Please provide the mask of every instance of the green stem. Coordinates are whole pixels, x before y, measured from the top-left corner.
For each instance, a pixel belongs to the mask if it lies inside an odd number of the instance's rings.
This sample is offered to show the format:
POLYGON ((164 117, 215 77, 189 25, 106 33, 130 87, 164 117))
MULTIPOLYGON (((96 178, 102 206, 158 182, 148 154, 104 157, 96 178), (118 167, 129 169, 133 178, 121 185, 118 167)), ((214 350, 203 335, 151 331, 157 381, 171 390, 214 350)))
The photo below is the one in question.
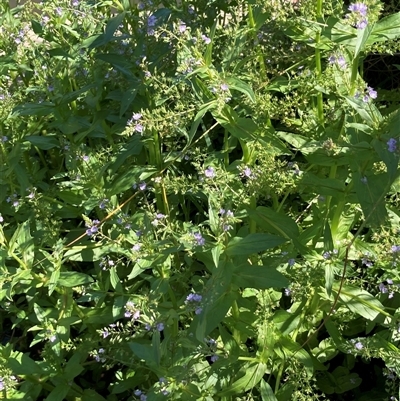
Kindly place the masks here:
POLYGON ((350 96, 354 96, 357 88, 356 83, 358 73, 359 61, 359 56, 355 57, 352 64, 351 75, 350 83, 351 85, 350 96))
POLYGON ((279 389, 281 379, 285 365, 285 359, 283 359, 280 366, 277 376, 275 386, 275 395, 279 389))
MULTIPOLYGON (((232 308, 232 316, 234 317, 235 321, 238 321, 240 316, 240 312, 237 303, 236 299, 233 303, 232 308)), ((240 331, 236 328, 234 328, 233 332, 233 336, 237 343, 240 344, 241 340, 240 339, 240 331)))
MULTIPOLYGON (((316 71, 317 79, 320 80, 322 75, 321 50, 318 48, 320 41, 321 37, 321 33, 317 32, 315 40, 316 43, 315 48, 315 57, 316 71)), ((323 99, 323 92, 318 92, 317 97, 317 111, 318 119, 321 125, 324 125, 323 99)), ((322 18, 323 0, 317 0, 316 15, 317 19, 322 18)))
POLYGON ((226 169, 229 165, 229 141, 228 130, 226 129, 224 129, 224 162, 226 169))
MULTIPOLYGON (((250 218, 249 225, 249 233, 252 234, 256 233, 256 222, 255 220, 250 218)), ((250 209, 252 210, 256 210, 256 199, 254 195, 253 194, 250 198, 250 209)))

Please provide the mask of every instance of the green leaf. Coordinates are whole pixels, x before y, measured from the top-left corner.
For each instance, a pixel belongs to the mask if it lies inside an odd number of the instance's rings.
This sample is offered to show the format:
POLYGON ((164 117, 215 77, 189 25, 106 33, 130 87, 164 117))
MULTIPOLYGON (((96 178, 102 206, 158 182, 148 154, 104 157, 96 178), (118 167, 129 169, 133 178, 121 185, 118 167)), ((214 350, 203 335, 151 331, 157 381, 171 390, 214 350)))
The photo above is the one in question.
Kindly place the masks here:
POLYGON ((226 79, 225 77, 225 82, 229 85, 229 89, 232 90, 236 90, 244 94, 254 103, 255 103, 256 99, 255 100, 255 95, 251 87, 246 83, 234 77, 227 77, 226 79))
POLYGON ((255 210, 251 209, 247 209, 248 214, 252 220, 256 221, 257 225, 266 231, 291 240, 296 248, 303 254, 308 253, 308 248, 301 244, 298 239, 299 235, 299 228, 293 219, 285 214, 277 212, 270 208, 260 206, 255 210))
POLYGON ((390 188, 390 183, 388 174, 384 173, 377 175, 368 175, 367 177, 361 174, 362 165, 356 164, 355 161, 352 165, 354 186, 358 200, 362 208, 364 214, 367 221, 367 225, 374 227, 382 226, 385 222, 388 216, 384 200, 384 198, 390 188))
POLYGON ((214 39, 217 24, 217 20, 216 19, 211 29, 210 36, 211 42, 208 44, 207 44, 205 53, 204 58, 205 65, 208 67, 211 65, 212 61, 212 54, 214 39))
POLYGON ((262 400, 263 401, 278 401, 271 387, 265 380, 261 380, 260 385, 260 392, 262 400))
POLYGON ((68 287, 74 287, 82 285, 91 283, 94 281, 91 277, 86 274, 78 272, 71 271, 68 271, 64 272, 60 272, 60 276, 57 284, 61 286, 68 287))
MULTIPOLYGON (((374 320, 380 313, 386 316, 390 317, 390 314, 385 311, 383 306, 380 301, 368 292, 359 288, 355 287, 347 286, 343 286, 340 293, 339 298, 346 307, 353 312, 360 315, 369 320, 374 320)), ((334 292, 338 292, 338 283, 333 288, 334 292)))
POLYGON ((157 357, 152 345, 153 344, 143 344, 136 342, 130 342, 128 344, 133 353, 140 359, 144 360, 147 364, 154 365, 158 364, 157 363, 157 357))
POLYGON ((122 293, 123 291, 122 285, 119 277, 116 270, 115 266, 112 266, 109 271, 110 271, 110 281, 113 288, 118 292, 122 293))
POLYGON ((236 396, 255 387, 260 381, 264 375, 267 371, 267 365, 263 363, 251 363, 246 365, 245 365, 241 371, 242 375, 243 376, 233 382, 234 383, 228 385, 227 388, 216 394, 219 397, 229 397, 234 395, 236 396))
POLYGON ((41 116, 45 116, 53 114, 55 109, 55 105, 53 103, 49 102, 43 102, 39 103, 28 103, 15 107, 13 111, 13 116, 24 116, 28 115, 41 116))
POLYGON ((290 337, 286 336, 281 336, 279 340, 283 347, 284 352, 286 353, 288 357, 293 357, 298 360, 302 364, 303 364, 308 377, 312 377, 314 373, 314 365, 313 360, 310 354, 305 350, 301 348, 299 344, 293 341, 290 337))
POLYGON ((265 289, 275 287, 280 288, 289 286, 289 280, 281 273, 275 269, 270 267, 264 266, 253 266, 249 264, 243 264, 236 267, 234 271, 233 279, 233 283, 237 285, 242 288, 246 288, 265 289))
POLYGON ((376 125, 382 122, 383 118, 381 114, 375 105, 375 104, 370 102, 366 103, 360 98, 351 97, 349 96, 344 96, 347 102, 354 110, 358 112, 363 121, 367 123, 372 126, 376 125))
POLYGON ((107 400, 95 391, 91 389, 87 389, 83 391, 82 401, 105 401, 107 400))
POLYGON ((355 60, 358 56, 364 49, 367 42, 374 28, 374 24, 372 25, 369 24, 365 29, 358 29, 357 32, 357 40, 354 53, 353 59, 355 60))
POLYGON ((46 398, 45 401, 64 401, 64 400, 68 393, 71 388, 70 384, 65 383, 61 383, 56 385, 56 386, 46 398))
POLYGON ((57 140, 55 136, 26 136, 25 139, 31 143, 33 145, 39 148, 39 149, 48 150, 56 147, 60 147, 59 141, 57 140))
POLYGON ((225 251, 228 256, 244 255, 248 255, 266 250, 280 245, 287 241, 283 238, 275 235, 263 233, 253 233, 255 234, 250 234, 243 238, 237 237, 232 238, 227 247, 225 251))
POLYGON ((327 292, 328 296, 330 296, 332 291, 332 288, 334 280, 334 267, 332 263, 326 263, 324 264, 325 272, 325 288, 327 292))
POLYGON ((104 45, 114 39, 114 34, 117 29, 124 19, 126 14, 125 12, 122 12, 109 20, 106 26, 105 33, 99 36, 89 45, 89 49, 93 49, 104 45))
POLYGON ((43 374, 42 368, 32 359, 26 354, 18 353, 16 358, 12 357, 8 358, 7 364, 11 369, 15 375, 33 375, 38 378, 43 374))
POLYGON ((370 44, 378 42, 382 42, 400 37, 400 32, 399 28, 400 24, 400 12, 396 13, 383 18, 375 24, 372 31, 372 35, 369 38, 367 44, 370 44))

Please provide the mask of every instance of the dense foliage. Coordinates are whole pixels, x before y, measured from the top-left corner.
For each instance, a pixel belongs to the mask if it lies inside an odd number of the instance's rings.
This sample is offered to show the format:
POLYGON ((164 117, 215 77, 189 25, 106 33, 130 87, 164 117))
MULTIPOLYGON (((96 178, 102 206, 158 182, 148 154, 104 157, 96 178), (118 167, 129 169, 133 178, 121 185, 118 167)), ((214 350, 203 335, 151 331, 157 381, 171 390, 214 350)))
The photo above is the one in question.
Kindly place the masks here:
POLYGON ((6 1, 0 4, 0 393, 0 399, 33 401, 232 400, 400 400, 400 177, 400 94, 399 90, 400 14, 396 1, 367 0, 350 4, 339 0, 241 0, 151 1, 107 0, 103 1, 51 0, 10 9, 6 1))

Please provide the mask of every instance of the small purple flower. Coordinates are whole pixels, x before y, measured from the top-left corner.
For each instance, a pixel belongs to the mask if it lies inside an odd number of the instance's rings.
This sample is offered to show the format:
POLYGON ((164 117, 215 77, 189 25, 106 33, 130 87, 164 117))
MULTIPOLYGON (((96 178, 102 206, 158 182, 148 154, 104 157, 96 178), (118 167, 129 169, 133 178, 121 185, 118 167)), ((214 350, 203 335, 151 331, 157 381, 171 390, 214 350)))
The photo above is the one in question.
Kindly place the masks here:
POLYGON ((366 16, 368 9, 367 5, 363 3, 353 3, 348 7, 349 11, 360 14, 362 16, 366 16))
POLYGON ((100 221, 98 220, 93 220, 91 225, 88 223, 86 223, 86 225, 88 228, 86 231, 86 233, 89 237, 97 233, 98 231, 98 224, 100 224, 100 221))
POLYGON ((388 289, 385 285, 384 283, 380 283, 379 285, 379 289, 381 293, 388 293, 388 289))
POLYGON ((180 33, 184 33, 186 31, 187 27, 185 23, 183 22, 180 23, 178 28, 180 33))
POLYGON ((132 248, 132 251, 137 252, 139 252, 141 248, 142 245, 139 243, 135 244, 132 248))
POLYGON ((223 228, 222 226, 224 232, 226 232, 233 228, 231 225, 227 224, 223 224, 223 228))
POLYGON ((157 219, 162 219, 166 217, 165 215, 161 213, 157 213, 156 216, 157 219))
POLYGON ((328 61, 330 64, 334 64, 336 61, 336 57, 333 55, 332 55, 328 58, 328 61))
POLYGON ((152 330, 151 329, 151 325, 148 323, 145 324, 145 329, 148 331, 152 330))
POLYGON ((214 178, 215 176, 215 171, 213 167, 209 166, 210 167, 207 167, 204 173, 207 178, 214 178))
POLYGON ((397 148, 397 143, 396 139, 392 138, 390 138, 387 142, 388 151, 392 153, 395 152, 396 152, 397 148))
POLYGON ((101 209, 105 209, 108 203, 109 203, 109 199, 104 199, 100 202, 99 207, 101 209))
POLYGON ((367 89, 368 94, 370 98, 375 99, 377 98, 377 92, 372 88, 368 86, 367 89))
POLYGON ((147 23, 149 27, 154 27, 156 25, 157 19, 154 15, 152 15, 148 18, 147 23))
POLYGON ((145 394, 141 394, 140 397, 140 401, 147 401, 147 396, 145 394))
POLYGON ((194 293, 192 293, 187 296, 185 303, 194 302, 201 302, 202 300, 202 295, 194 293))
POLYGON ((144 129, 144 126, 142 124, 138 123, 137 122, 134 126, 134 131, 138 132, 139 133, 143 133, 144 129))
POLYGON ((1 224, 4 220, 3 216, 0 214, 0 222, 1 224))
POLYGON ((89 160, 89 156, 85 155, 83 157, 82 155, 82 160, 86 162, 90 161, 89 160))
POLYGON ((360 181, 364 184, 367 184, 368 180, 366 176, 362 176, 364 177, 361 177, 360 181))
POLYGON ((246 166, 243 171, 243 175, 248 178, 252 178, 253 174, 251 169, 247 166, 246 166))
POLYGON ((3 380, 4 380, 1 376, 0 378, 0 391, 3 391, 5 389, 5 385, 3 380))
POLYGON ((198 315, 202 313, 203 308, 201 307, 196 307, 195 310, 195 314, 198 315))
POLYGON ((142 191, 144 191, 146 189, 147 185, 145 182, 141 182, 139 185, 139 189, 142 191))
POLYGON ((162 323, 158 323, 156 326, 157 331, 161 332, 162 331, 164 330, 164 324, 162 323))
POLYGON ((225 83, 224 83, 220 85, 220 89, 223 91, 227 91, 229 90, 229 86, 225 83))
POLYGON ((363 19, 363 20, 357 22, 356 24, 356 28, 359 29, 365 29, 368 24, 368 23, 367 19, 363 19))
POLYGON ((142 393, 142 391, 138 389, 137 388, 134 392, 135 397, 136 396, 140 396, 142 393))
POLYGON ((0 139, 0 143, 4 143, 8 141, 8 137, 6 136, 2 136, 0 139))
POLYGON ((79 0, 73 0, 72 2, 72 6, 75 7, 79 6, 79 0))
POLYGON ((62 8, 61 7, 57 7, 55 10, 55 13, 59 16, 63 15, 62 14, 62 8))
POLYGON ((363 344, 360 342, 356 342, 355 345, 354 345, 357 350, 360 350, 364 348, 363 344))
POLYGON ((102 334, 103 339, 107 338, 109 336, 109 332, 107 328, 104 328, 101 334, 102 334))
POLYGON ((322 254, 324 255, 322 255, 325 260, 327 260, 331 258, 331 253, 328 251, 327 251, 322 254))
POLYGON ((366 257, 363 257, 361 261, 363 265, 364 265, 368 267, 372 267, 373 266, 373 262, 366 257))
POLYGON ((391 247, 391 251, 392 253, 396 253, 400 252, 400 245, 394 245, 392 246, 391 247))
POLYGON ((214 355, 216 354, 212 355, 210 359, 212 363, 213 362, 214 363, 215 362, 219 359, 218 355, 214 355))
POLYGON ((345 59, 343 55, 340 55, 337 60, 337 63, 341 69, 343 69, 347 67, 347 64, 345 59))
POLYGON ((288 266, 290 267, 294 266, 294 265, 296 262, 294 258, 292 258, 288 260, 288 266))
POLYGON ((197 245, 202 246, 206 245, 205 244, 205 240, 202 236, 201 233, 194 233, 193 236, 197 244, 197 245))
POLYGON ((202 40, 206 43, 204 44, 208 44, 207 45, 211 43, 211 39, 205 35, 203 35, 205 34, 201 35, 202 40))

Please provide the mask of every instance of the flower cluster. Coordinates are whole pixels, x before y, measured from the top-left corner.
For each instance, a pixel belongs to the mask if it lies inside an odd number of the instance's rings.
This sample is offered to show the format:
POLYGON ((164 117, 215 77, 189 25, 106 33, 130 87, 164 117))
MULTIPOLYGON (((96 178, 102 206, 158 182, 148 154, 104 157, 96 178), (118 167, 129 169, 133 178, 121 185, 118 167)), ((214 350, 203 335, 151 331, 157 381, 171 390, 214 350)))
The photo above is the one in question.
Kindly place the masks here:
POLYGON ((195 314, 197 315, 201 314, 202 310, 203 310, 201 306, 199 306, 199 305, 202 300, 202 295, 194 293, 191 293, 186 297, 185 304, 188 306, 194 309, 195 314))
POLYGON ((134 391, 134 395, 139 398, 140 401, 146 401, 147 399, 147 398, 146 394, 141 391, 141 390, 138 389, 134 391))
POLYGON ((96 219, 91 222, 93 223, 87 222, 85 223, 86 227, 88 227, 86 231, 86 234, 90 237, 94 235, 98 232, 98 226, 100 223, 100 221, 96 219))
POLYGON ((368 8, 366 4, 359 2, 357 3, 352 3, 348 8, 348 9, 351 13, 346 15, 346 19, 347 17, 353 25, 358 29, 365 29, 368 24, 367 14, 368 8))
POLYGON ((224 232, 226 232, 233 228, 233 227, 230 223, 234 222, 234 215, 232 211, 230 210, 220 209, 219 213, 221 220, 222 228, 224 232))
POLYGON ((341 55, 335 56, 333 55, 328 58, 329 65, 337 65, 340 69, 344 69, 347 67, 347 63, 343 55, 341 55))
POLYGON ((94 352, 94 357, 97 362, 99 362, 104 363, 106 360, 104 353, 105 355, 105 350, 102 348, 98 349, 100 350, 94 352))
POLYGON ((136 309, 135 305, 132 301, 128 301, 125 306, 125 312, 124 316, 127 318, 131 318, 134 320, 135 320, 139 319, 140 315, 140 311, 137 309, 136 309))
POLYGON ((115 266, 115 263, 112 259, 111 260, 109 256, 106 256, 102 258, 99 264, 100 268, 103 270, 107 270, 112 267, 115 266))
POLYGON ((198 232, 193 234, 193 237, 196 245, 200 246, 204 246, 205 244, 205 240, 201 233, 198 232))
POLYGON ((138 133, 142 134, 144 131, 144 127, 142 123, 140 121, 142 117, 142 114, 140 113, 134 113, 131 118, 127 121, 128 126, 133 126, 133 130, 138 133))
POLYGON ((210 166, 205 169, 204 174, 206 178, 214 178, 215 176, 215 169, 212 167, 210 166))
POLYGON ((386 282, 386 284, 383 282, 379 284, 379 291, 383 294, 388 293, 388 297, 389 299, 394 297, 394 293, 393 288, 395 288, 393 285, 393 280, 391 279, 387 279, 386 282))
POLYGON ((387 142, 388 151, 392 153, 396 152, 397 148, 397 140, 394 138, 390 138, 387 142))

